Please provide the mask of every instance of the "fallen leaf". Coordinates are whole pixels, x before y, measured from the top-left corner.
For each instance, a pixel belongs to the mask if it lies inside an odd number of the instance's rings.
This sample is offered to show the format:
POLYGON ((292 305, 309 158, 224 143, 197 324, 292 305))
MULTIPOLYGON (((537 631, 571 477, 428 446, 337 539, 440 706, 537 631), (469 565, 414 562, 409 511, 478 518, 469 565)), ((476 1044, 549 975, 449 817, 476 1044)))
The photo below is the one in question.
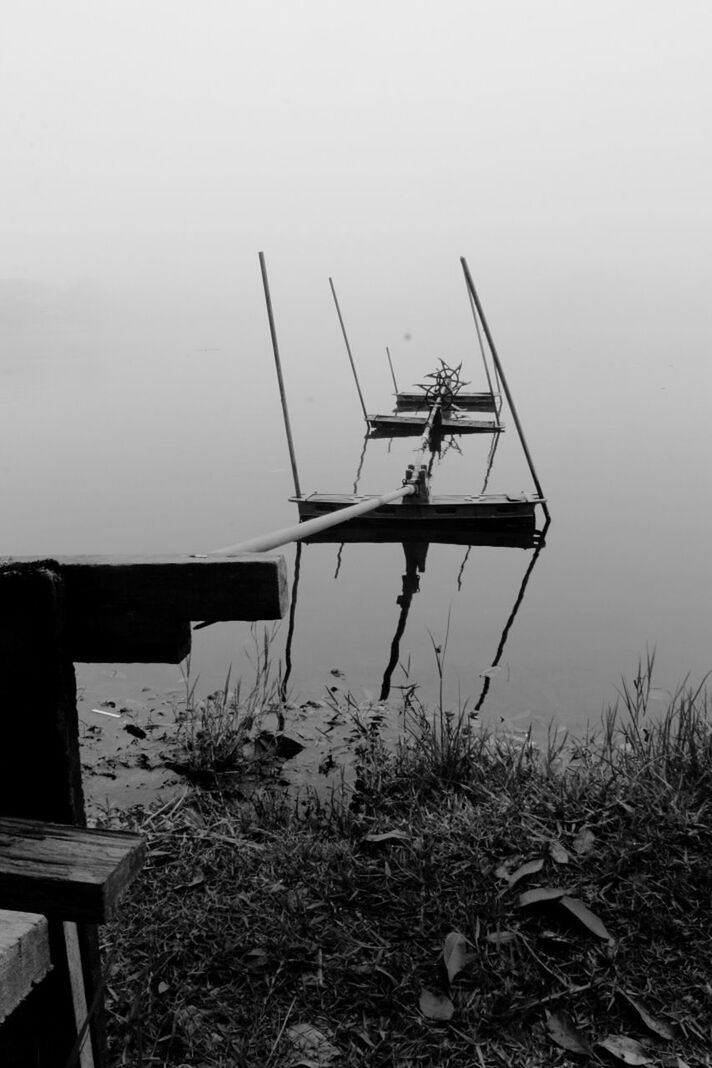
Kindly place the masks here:
POLYGON ((427 989, 423 989, 420 996, 419 1003, 420 1010, 426 1018, 437 1021, 447 1021, 451 1019, 454 1013, 454 1006, 450 998, 445 995, 434 993, 427 989))
POLYGON ((497 867, 495 871, 496 877, 500 879, 509 882, 511 872, 510 871, 509 862, 505 862, 497 867))
POLYGON ((570 860, 570 857, 568 853, 561 843, 557 840, 551 840, 549 843, 549 853, 556 864, 568 864, 570 860))
POLYGON ((388 831, 380 833, 373 833, 365 836, 364 840, 373 843, 379 843, 393 840, 410 841, 410 836, 406 831, 397 830, 388 831))
POLYGON ((452 931, 446 937, 443 949, 443 958, 449 981, 451 984, 453 980, 465 966, 467 962, 467 941, 463 935, 457 931, 452 931))
POLYGON ((544 861, 541 857, 523 864, 512 873, 509 877, 509 882, 510 888, 515 886, 517 882, 528 876, 539 872, 544 865, 544 861))
POLYGON ((519 896, 518 903, 519 907, 524 908, 548 902, 556 901, 569 893, 567 888, 539 887, 526 891, 519 896))
POLYGON ((486 669, 485 669, 479 673, 479 677, 490 678, 498 674, 501 670, 501 666, 492 666, 486 669))
POLYGON ((304 1065, 316 1068, 327 1068, 336 1058, 341 1056, 340 1052, 319 1029, 309 1024, 298 1024, 288 1028, 287 1037, 291 1043, 297 1058, 289 1061, 291 1066, 304 1065))
POLYGON ((572 844, 574 851, 580 855, 585 855, 589 853, 593 850, 595 842, 595 836, 589 828, 584 826, 580 830, 572 844))
POLYGON ((564 907, 570 913, 593 934, 602 939, 611 942, 613 940, 602 921, 579 899, 564 895, 559 899, 558 904, 564 907))
POLYGON ((506 944, 516 939, 517 936, 515 931, 506 930, 493 932, 486 936, 486 941, 496 945, 506 944))
POLYGON ((546 1012, 546 1026, 553 1041, 559 1046, 572 1052, 588 1055, 591 1053, 591 1049, 584 1035, 578 1029, 568 1013, 563 1011, 555 1013, 546 1012))
POLYGON ((627 1065, 643 1065, 651 1063, 653 1059, 639 1042, 625 1035, 609 1035, 597 1042, 595 1047, 603 1049, 618 1060, 627 1065))
POLYGON ((642 1004, 625 991, 621 989, 619 992, 621 996, 625 1001, 635 1012, 645 1027, 654 1034, 663 1039, 669 1041, 673 1040, 674 1036, 672 1031, 668 1025, 663 1021, 655 1018, 648 1012, 642 1004))
POLYGON ((124 726, 124 730, 136 738, 143 739, 147 737, 146 731, 139 727, 133 724, 129 723, 124 726))

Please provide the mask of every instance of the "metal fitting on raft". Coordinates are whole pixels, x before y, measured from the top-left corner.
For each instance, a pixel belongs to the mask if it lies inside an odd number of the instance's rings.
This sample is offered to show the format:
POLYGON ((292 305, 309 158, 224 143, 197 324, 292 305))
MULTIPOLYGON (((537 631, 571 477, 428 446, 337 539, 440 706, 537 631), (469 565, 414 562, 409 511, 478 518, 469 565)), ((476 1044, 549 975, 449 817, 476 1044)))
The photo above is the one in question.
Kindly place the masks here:
POLYGON ((409 464, 406 470, 405 477, 403 481, 403 485, 415 485, 415 493, 404 498, 401 503, 406 506, 410 503, 418 503, 420 504, 429 502, 429 489, 427 471, 427 465, 421 465, 417 473, 413 464, 409 464))

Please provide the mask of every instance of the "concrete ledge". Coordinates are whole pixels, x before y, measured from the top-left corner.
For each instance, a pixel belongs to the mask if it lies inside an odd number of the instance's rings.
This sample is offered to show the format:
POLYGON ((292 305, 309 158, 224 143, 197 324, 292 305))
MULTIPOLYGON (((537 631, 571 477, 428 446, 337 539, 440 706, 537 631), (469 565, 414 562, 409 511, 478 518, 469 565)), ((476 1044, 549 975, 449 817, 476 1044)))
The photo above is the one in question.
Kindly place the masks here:
POLYGON ((51 968, 47 921, 44 916, 31 913, 0 910, 0 1024, 11 1014, 29 993, 33 986, 45 977, 51 968))

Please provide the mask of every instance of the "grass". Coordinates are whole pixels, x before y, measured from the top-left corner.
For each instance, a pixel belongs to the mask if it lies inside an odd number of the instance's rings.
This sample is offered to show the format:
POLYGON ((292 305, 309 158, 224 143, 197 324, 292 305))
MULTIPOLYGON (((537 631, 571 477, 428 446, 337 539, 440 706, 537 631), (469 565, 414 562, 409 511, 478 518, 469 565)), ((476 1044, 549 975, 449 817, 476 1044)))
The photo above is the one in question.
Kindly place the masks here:
POLYGON ((137 825, 148 839, 149 861, 106 936, 111 962, 107 1002, 114 1065, 208 1068, 307 1065, 479 1066, 620 1063, 598 1043, 628 1037, 628 1062, 675 1066, 712 1064, 712 720, 705 690, 681 688, 658 719, 650 714, 652 662, 646 661, 596 735, 578 742, 552 737, 544 750, 482 730, 466 712, 429 714, 410 691, 405 698, 403 738, 395 748, 384 745, 378 711, 362 716, 353 705, 355 782, 325 797, 261 791, 245 802, 228 793, 191 791, 164 809, 122 818, 137 825), (539 887, 555 894, 550 901, 522 907, 520 894, 539 887))
POLYGON ((253 682, 245 689, 242 678, 231 688, 231 669, 227 674, 223 687, 202 698, 195 696, 199 679, 192 677, 189 657, 183 675, 185 691, 182 706, 176 712, 178 727, 176 753, 170 766, 184 775, 192 782, 203 787, 217 786, 227 777, 246 773, 254 766, 256 757, 265 747, 254 744, 266 714, 275 713, 280 732, 284 726, 284 701, 280 679, 273 671, 270 650, 276 632, 265 629, 261 636, 252 628, 252 654, 253 682))

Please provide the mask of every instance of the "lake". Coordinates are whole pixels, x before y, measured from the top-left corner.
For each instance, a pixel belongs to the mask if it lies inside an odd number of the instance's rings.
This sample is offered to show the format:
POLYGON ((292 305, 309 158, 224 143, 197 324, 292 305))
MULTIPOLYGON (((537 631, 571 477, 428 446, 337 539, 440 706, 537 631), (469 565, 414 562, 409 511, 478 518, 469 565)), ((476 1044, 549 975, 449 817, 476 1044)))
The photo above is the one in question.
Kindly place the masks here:
MULTIPOLYGON (((701 291, 687 296, 674 317, 656 316, 649 291, 629 277, 620 294, 613 279, 579 290, 562 277, 530 293, 522 277, 512 286, 500 266, 479 290, 549 505, 553 520, 513 621, 511 615, 532 559, 532 549, 432 544, 410 609, 390 682, 393 701, 402 686, 416 685, 424 702, 439 699, 434 645, 443 648, 445 702, 476 704, 488 679, 482 714, 486 720, 541 733, 552 719, 579 732, 616 698, 622 675, 630 679, 646 649, 656 649, 655 687, 661 700, 688 676, 696 682, 712 667, 710 624, 709 360, 703 341, 708 322, 701 291), (507 623, 506 640, 494 672, 492 668, 507 623)), ((3 498, 0 551, 5 554, 204 552, 296 521, 291 474, 257 269, 232 307, 225 298, 84 306, 11 305, 0 325, 0 482, 3 498)), ((379 700, 399 618, 405 556, 401 544, 306 544, 301 553, 289 682, 296 699, 320 699, 330 686, 364 701, 379 700)), ((325 278, 276 272, 273 293, 302 487, 307 492, 351 492, 363 449, 363 420, 325 278)), ((486 388, 461 277, 451 267, 440 277, 422 273, 389 291, 386 278, 350 279, 340 295, 369 411, 390 411, 393 391, 384 350, 389 344, 401 388, 420 380, 442 358, 462 365, 472 389, 486 388)), ((203 693, 223 684, 227 670, 249 674, 250 624, 220 624, 195 632, 191 671, 203 693)), ((168 693, 181 687, 179 669, 171 666, 80 665, 78 682, 93 700, 132 698, 146 687, 168 693)), ((489 441, 477 436, 446 452, 435 466, 435 492, 476 492, 482 487, 489 441)), ((381 493, 398 487, 417 440, 369 441, 358 484, 361 492, 381 493)), ((507 407, 489 490, 512 493, 534 490, 507 407)), ((274 659, 284 661, 288 627, 285 619, 273 638, 274 659)), ((284 550, 293 583, 295 547, 284 550)))

